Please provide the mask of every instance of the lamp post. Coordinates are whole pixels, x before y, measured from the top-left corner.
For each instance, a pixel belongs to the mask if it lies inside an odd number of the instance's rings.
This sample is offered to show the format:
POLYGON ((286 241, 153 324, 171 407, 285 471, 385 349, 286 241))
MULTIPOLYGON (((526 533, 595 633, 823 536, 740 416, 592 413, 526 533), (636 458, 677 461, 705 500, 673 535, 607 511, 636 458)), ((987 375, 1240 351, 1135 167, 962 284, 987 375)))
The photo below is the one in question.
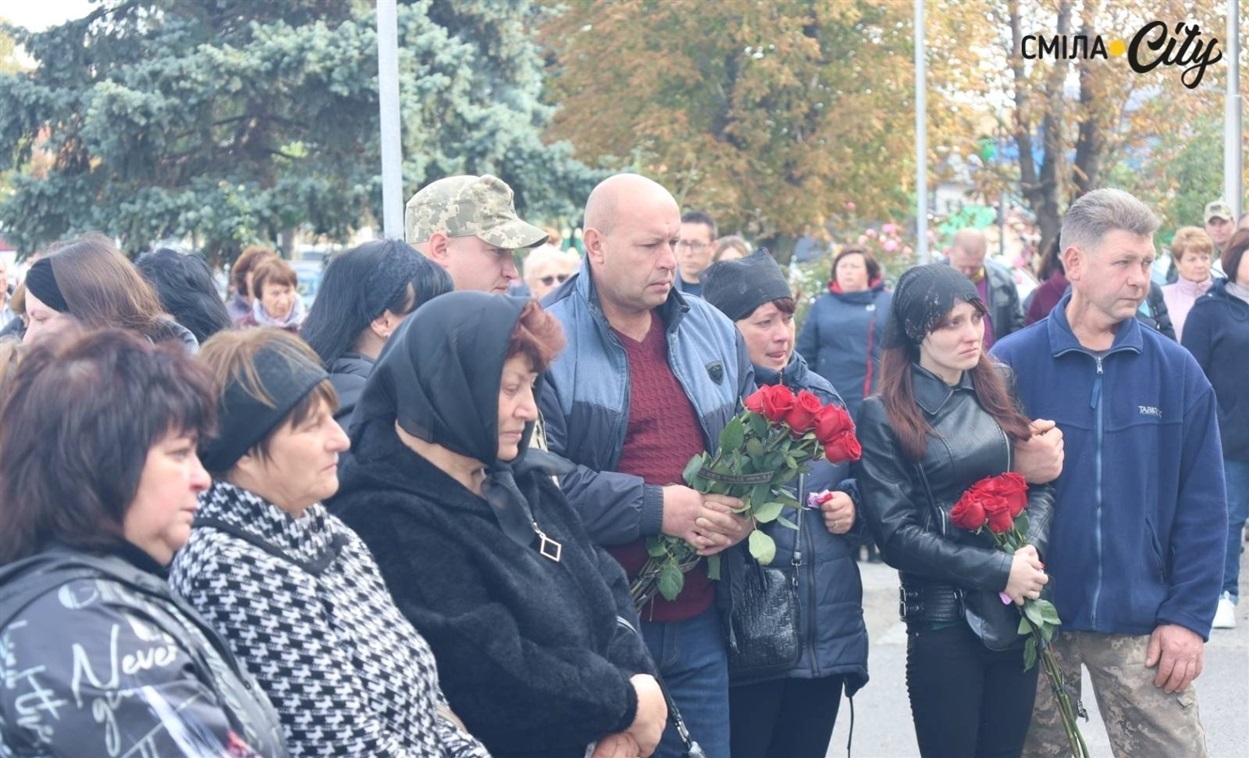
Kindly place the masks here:
POLYGON ((377 0, 378 74, 382 187, 383 235, 389 239, 402 239, 404 234, 403 220, 401 131, 399 105, 399 85, 397 51, 397 13, 396 0, 377 0))
POLYGON ((928 186, 926 161, 927 155, 926 112, 926 68, 924 0, 915 0, 914 5, 915 90, 916 114, 916 182, 917 204, 917 250, 920 263, 930 263, 928 239, 928 186))

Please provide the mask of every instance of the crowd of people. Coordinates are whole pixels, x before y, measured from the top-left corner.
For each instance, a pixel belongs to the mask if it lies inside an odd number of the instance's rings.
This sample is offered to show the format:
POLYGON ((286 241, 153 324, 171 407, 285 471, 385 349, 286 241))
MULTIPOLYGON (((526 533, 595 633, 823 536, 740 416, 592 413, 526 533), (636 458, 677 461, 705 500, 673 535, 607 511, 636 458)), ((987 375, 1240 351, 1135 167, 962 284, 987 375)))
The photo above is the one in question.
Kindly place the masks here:
POLYGON ((632 173, 604 179, 586 199, 582 254, 564 249, 557 233, 519 218, 509 186, 494 176, 451 176, 426 185, 405 206, 405 240, 369 241, 330 260, 317 299, 305 311, 291 266, 269 248, 246 248, 231 269, 232 299, 223 302, 203 261, 165 248, 131 261, 106 238, 89 234, 41 252, 6 306, 15 314, 0 342, 0 755, 463 756, 814 758, 825 756, 841 704, 870 682, 858 551, 866 542, 899 574, 907 643, 906 688, 922 755, 1049 756, 1069 749, 1050 685, 1024 662, 1019 609, 1044 596, 1063 618, 1050 647, 1075 698, 1087 667, 1117 755, 1205 755, 1194 686, 1212 630, 1235 625, 1243 526, 1249 514, 1249 404, 1243 397, 1249 334, 1249 228, 1235 233, 1226 202, 1207 205, 1205 228, 1182 227, 1170 244, 1178 278, 1160 288, 1152 278, 1158 217, 1122 190, 1094 190, 1071 204, 1036 293, 1023 301, 977 229, 959 230, 944 260, 887 276, 869 250, 852 244, 835 251, 827 285, 797 330, 795 292, 773 256, 719 230, 709 214, 682 209, 664 186, 632 173), (763 524, 743 516, 742 500, 689 487, 686 463, 717 446, 755 388, 777 385, 853 415, 862 452, 853 463, 815 462, 787 487, 797 510, 763 524), (754 531, 766 533, 797 600, 792 657, 750 667, 726 615, 770 612, 746 598, 754 531), (1005 553, 988 533, 955 527, 953 513, 975 484, 1014 473, 1026 488, 1027 545, 1005 553), (661 534, 684 539, 698 553, 678 595, 636 604, 631 589, 661 534))

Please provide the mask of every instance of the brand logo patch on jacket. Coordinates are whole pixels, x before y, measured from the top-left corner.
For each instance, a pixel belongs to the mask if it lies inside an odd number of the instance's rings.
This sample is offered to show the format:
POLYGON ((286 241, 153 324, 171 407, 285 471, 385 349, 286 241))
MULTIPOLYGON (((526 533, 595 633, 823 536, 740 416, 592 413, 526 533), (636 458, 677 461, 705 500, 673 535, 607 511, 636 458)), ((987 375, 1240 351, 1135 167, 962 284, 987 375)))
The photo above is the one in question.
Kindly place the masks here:
POLYGON ((724 377, 724 368, 722 362, 716 361, 705 365, 709 376, 717 385, 721 384, 724 377))
POLYGON ((1160 419, 1162 418, 1162 413, 1160 409, 1154 406, 1140 405, 1138 407, 1140 416, 1151 416, 1160 419))

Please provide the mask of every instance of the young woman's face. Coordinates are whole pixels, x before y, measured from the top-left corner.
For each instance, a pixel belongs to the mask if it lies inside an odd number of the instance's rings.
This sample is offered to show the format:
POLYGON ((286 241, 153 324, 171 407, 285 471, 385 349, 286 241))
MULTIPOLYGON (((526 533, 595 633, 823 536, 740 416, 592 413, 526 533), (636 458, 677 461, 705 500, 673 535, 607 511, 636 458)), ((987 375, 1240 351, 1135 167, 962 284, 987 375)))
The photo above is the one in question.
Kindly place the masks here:
POLYGON ((26 344, 33 344, 48 335, 57 334, 72 330, 78 326, 78 320, 70 314, 57 311, 46 304, 28 290, 26 294, 25 304, 27 323, 27 328, 22 341, 26 344))
POLYGON ((747 317, 737 321, 736 325, 748 349, 751 362, 755 365, 777 371, 784 369, 788 364, 794 348, 795 328, 793 313, 784 313, 772 302, 767 302, 757 308, 747 317))
POLYGON ((975 307, 961 300, 926 337, 920 344, 920 365, 943 379, 949 384, 957 383, 963 372, 974 368, 980 359, 983 348, 984 328, 983 316, 975 307))
POLYGON ((536 420, 538 416, 537 404, 534 395, 534 386, 537 376, 528 357, 521 353, 506 360, 503 367, 498 402, 498 443, 497 458, 504 462, 514 460, 518 455, 526 424, 536 420))
POLYGON ((123 534, 129 542, 143 550, 161 565, 168 564, 176 551, 188 541, 195 512, 198 506, 197 495, 207 489, 211 481, 196 453, 197 437, 191 433, 179 432, 169 434, 149 449, 136 493, 123 518, 123 534))

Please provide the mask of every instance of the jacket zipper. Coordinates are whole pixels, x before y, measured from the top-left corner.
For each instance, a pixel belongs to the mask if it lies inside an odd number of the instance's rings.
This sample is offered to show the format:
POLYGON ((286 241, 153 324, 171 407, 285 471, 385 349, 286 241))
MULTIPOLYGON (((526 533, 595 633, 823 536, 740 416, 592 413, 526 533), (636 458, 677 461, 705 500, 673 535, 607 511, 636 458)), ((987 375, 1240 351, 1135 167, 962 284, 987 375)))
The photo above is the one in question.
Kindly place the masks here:
MULTIPOLYGON (((797 589, 798 573, 804 570, 808 578, 807 585, 807 610, 803 625, 806 630, 806 649, 813 678, 821 678, 814 643, 816 627, 815 561, 809 559, 804 567, 802 550, 803 546, 799 539, 795 539, 795 551, 792 559, 795 587, 797 589)), ((799 478, 800 507, 796 517, 800 519, 807 519, 807 511, 803 506, 807 497, 806 474, 801 474, 799 478)), ((803 528, 799 537, 805 545, 808 555, 814 556, 814 545, 809 528, 803 528)))
POLYGON ((1095 457, 1094 461, 1095 477, 1095 510, 1094 541, 1097 570, 1090 620, 1093 628, 1098 629, 1097 616, 1103 583, 1103 554, 1102 531, 1103 489, 1103 462, 1102 458, 1104 423, 1104 412, 1101 400, 1104 374, 1102 357, 1095 357, 1096 374, 1089 406, 1095 410, 1095 457))

